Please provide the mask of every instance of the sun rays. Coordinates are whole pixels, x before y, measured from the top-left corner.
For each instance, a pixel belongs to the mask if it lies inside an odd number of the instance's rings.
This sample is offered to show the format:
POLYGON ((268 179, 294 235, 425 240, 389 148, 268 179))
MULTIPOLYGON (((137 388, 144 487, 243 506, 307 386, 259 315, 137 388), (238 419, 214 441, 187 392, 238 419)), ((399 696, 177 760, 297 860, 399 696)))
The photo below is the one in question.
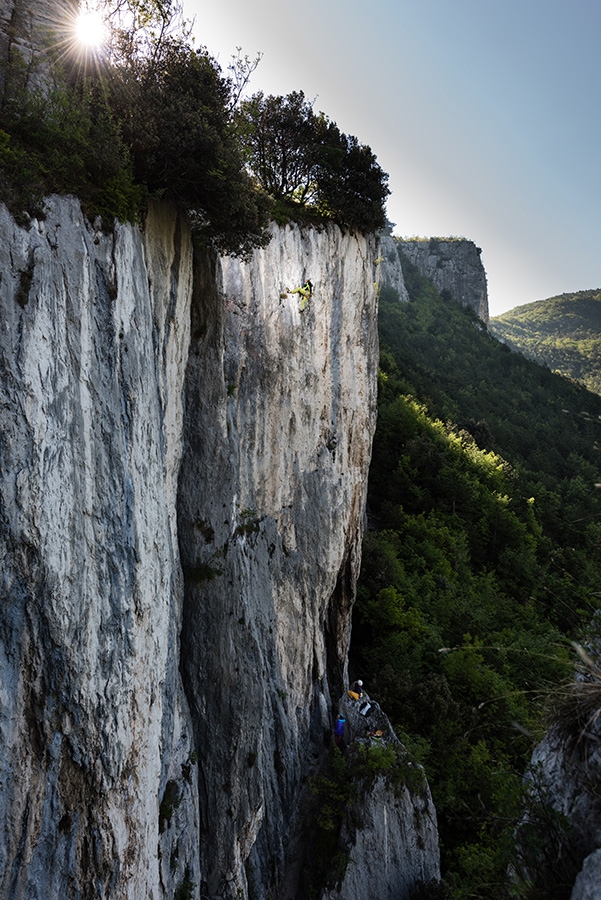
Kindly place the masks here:
POLYGON ((90 51, 99 51, 106 42, 108 33, 106 24, 99 9, 87 4, 81 8, 75 22, 75 38, 78 44, 82 45, 86 49, 90 51))
POLYGON ((48 49, 55 52, 59 59, 70 66, 74 64, 86 68, 96 66, 107 55, 110 38, 107 9, 108 4, 91 0, 85 0, 78 4, 74 4, 75 8, 57 23, 55 27, 54 42, 48 49))

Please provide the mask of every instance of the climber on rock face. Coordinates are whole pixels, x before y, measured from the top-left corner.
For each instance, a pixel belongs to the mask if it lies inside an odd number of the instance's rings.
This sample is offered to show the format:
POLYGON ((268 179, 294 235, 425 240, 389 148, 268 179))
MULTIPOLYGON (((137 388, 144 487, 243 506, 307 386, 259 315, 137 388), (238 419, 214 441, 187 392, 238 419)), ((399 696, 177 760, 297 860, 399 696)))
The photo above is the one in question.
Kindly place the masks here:
POLYGON ((294 288, 288 292, 292 294, 297 293, 301 294, 302 298, 300 306, 300 310, 303 311, 305 308, 309 299, 311 299, 313 292, 313 284, 308 278, 301 287, 294 288))

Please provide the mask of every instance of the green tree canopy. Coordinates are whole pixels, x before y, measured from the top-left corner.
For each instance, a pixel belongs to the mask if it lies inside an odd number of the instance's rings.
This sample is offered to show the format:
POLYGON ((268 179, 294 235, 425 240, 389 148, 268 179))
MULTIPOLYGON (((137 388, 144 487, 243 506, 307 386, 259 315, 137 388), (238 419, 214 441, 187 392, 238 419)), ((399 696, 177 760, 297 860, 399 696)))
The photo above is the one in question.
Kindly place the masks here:
POLYGON ((113 71, 111 102, 118 110, 123 136, 130 149, 135 179, 146 187, 151 195, 164 196, 186 208, 194 223, 224 252, 247 254, 250 250, 265 243, 269 203, 267 196, 257 188, 244 166, 240 145, 231 126, 231 81, 224 76, 205 49, 194 50, 180 40, 165 40, 159 59, 145 58, 133 68, 122 66, 113 71))
POLYGON ((286 96, 266 96, 260 92, 242 103, 236 118, 239 136, 244 147, 249 168, 264 189, 276 200, 293 201, 301 207, 310 207, 322 216, 330 218, 343 227, 364 231, 376 231, 385 226, 384 204, 389 192, 387 185, 388 176, 380 167, 371 149, 361 144, 356 137, 346 135, 322 113, 316 114, 302 92, 294 92, 286 96))
POLYGON ((312 151, 315 139, 316 119, 311 106, 302 92, 294 92, 286 96, 266 96, 261 92, 243 102, 237 116, 238 132, 245 150, 249 167, 265 190, 276 199, 293 199, 302 204, 314 198, 317 171, 315 155, 312 151))

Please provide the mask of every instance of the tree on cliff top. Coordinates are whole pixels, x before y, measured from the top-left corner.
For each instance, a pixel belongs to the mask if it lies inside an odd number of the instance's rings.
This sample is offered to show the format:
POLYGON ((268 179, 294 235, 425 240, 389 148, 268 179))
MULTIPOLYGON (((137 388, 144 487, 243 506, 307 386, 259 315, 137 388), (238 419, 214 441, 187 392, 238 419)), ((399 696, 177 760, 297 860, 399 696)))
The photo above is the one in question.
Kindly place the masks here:
POLYGON ((319 215, 333 220, 343 227, 367 232, 379 230, 385 226, 384 204, 389 192, 387 185, 388 176, 380 167, 371 149, 359 143, 356 137, 346 135, 322 113, 316 114, 302 92, 294 92, 286 96, 266 96, 260 91, 240 105, 236 118, 238 134, 246 154, 248 167, 268 194, 278 201, 310 209, 319 215))
POLYGON ((122 134, 130 150, 135 178, 153 196, 165 196, 186 209, 194 225, 209 237, 221 252, 246 255, 255 247, 263 245, 267 239, 266 227, 270 205, 267 195, 259 189, 246 171, 240 146, 231 125, 232 82, 222 74, 218 66, 204 49, 194 50, 184 42, 166 39, 159 60, 145 58, 134 67, 121 67, 115 71, 111 89, 111 103, 118 113, 122 134))

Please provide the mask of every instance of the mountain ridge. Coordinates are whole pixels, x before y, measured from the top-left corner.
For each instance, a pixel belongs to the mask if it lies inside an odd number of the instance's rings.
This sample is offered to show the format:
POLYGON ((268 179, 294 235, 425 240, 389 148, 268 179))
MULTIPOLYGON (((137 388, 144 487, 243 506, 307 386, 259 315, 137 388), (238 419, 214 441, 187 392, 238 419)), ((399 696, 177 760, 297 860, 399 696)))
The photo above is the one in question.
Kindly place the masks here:
POLYGON ((601 393, 601 288, 566 293, 518 307, 490 319, 489 330, 500 340, 515 350, 565 376, 581 382, 596 393, 601 393))

